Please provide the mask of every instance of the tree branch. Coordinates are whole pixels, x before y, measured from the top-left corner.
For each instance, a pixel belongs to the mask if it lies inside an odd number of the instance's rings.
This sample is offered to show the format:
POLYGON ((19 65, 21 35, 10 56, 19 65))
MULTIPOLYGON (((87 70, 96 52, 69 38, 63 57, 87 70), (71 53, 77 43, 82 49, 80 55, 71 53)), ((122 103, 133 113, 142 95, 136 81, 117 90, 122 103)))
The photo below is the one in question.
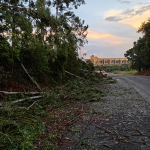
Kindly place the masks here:
POLYGON ((79 79, 83 79, 67 71, 64 71, 67 73, 78 78, 79 79))
POLYGON ((16 103, 24 101, 30 98, 30 99, 34 100, 32 99, 38 99, 44 97, 42 96, 33 96, 35 97, 30 97, 22 99, 14 100, 16 101, 11 101, 11 103, 15 104, 16 103))
POLYGON ((16 6, 12 6, 1 4, 0 5, 0 6, 13 8, 17 9, 26 10, 27 10, 25 7, 21 7, 23 8, 16 6))
POLYGON ((29 74, 22 63, 21 62, 21 66, 22 66, 24 70, 32 81, 34 82, 39 89, 39 90, 43 92, 39 86, 36 82, 36 81, 33 80, 33 79, 29 74))
POLYGON ((0 91, 0 94, 12 95, 19 94, 31 95, 40 94, 44 94, 44 92, 12 92, 4 91, 0 91))

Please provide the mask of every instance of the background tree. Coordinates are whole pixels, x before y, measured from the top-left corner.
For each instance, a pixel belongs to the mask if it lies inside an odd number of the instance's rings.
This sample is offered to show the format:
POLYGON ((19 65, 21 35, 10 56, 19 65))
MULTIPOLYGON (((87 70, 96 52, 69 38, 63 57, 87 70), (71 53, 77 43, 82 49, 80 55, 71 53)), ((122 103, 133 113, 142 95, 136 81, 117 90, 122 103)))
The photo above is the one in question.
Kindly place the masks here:
POLYGON ((143 37, 138 39, 138 41, 133 43, 133 48, 129 49, 124 55, 131 61, 131 68, 136 69, 139 71, 144 70, 146 70, 150 68, 150 19, 146 20, 148 21, 142 23, 138 31, 138 32, 142 32, 144 34, 143 37))

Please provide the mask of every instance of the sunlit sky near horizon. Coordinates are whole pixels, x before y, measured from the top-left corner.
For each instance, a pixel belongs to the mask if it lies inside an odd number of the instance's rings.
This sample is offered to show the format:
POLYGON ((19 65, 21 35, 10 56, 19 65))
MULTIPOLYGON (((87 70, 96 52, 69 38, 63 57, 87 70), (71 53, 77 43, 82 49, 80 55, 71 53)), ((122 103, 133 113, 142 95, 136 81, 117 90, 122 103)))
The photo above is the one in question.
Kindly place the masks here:
POLYGON ((138 33, 137 32, 139 26, 140 28, 141 23, 147 20, 150 15, 150 1, 148 0, 85 0, 86 4, 81 6, 76 10, 75 9, 75 14, 81 18, 79 19, 85 20, 85 24, 89 24, 88 35, 87 34, 88 43, 83 47, 83 51, 87 54, 84 58, 88 58, 92 55, 99 56, 97 57, 104 58, 124 58, 124 53, 129 49, 133 47, 133 42, 138 40, 139 37, 142 37, 142 34, 138 33))

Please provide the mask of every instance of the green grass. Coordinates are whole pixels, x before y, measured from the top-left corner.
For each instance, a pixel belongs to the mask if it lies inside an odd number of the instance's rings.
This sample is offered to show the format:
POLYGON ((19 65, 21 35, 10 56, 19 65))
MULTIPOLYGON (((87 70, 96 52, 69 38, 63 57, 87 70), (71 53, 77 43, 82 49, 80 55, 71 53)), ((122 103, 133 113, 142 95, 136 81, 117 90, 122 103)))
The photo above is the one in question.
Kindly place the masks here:
POLYGON ((131 70, 133 71, 113 71, 114 74, 131 74, 133 75, 138 72, 135 70, 131 70))

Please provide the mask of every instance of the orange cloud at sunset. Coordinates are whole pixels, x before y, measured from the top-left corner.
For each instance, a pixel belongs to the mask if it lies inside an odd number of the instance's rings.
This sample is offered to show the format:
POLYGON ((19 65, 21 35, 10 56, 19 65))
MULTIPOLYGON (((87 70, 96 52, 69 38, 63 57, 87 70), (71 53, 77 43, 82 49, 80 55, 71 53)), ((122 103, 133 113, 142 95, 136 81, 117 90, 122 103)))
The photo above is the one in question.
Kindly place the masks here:
POLYGON ((111 34, 105 33, 96 32, 91 30, 88 30, 87 40, 88 39, 94 40, 97 39, 103 39, 107 38, 116 37, 116 36, 111 34))
POLYGON ((121 41, 111 41, 113 42, 109 42, 109 43, 114 45, 118 45, 124 43, 121 41))
POLYGON ((147 20, 150 16, 150 9, 147 8, 150 8, 150 3, 148 6, 144 5, 139 5, 135 6, 131 9, 121 10, 111 10, 106 12, 105 15, 104 20, 116 22, 129 25, 137 29, 141 26, 141 23, 147 20))
POLYGON ((111 16, 115 16, 120 14, 121 12, 122 14, 122 10, 110 10, 106 12, 105 11, 105 15, 104 19, 111 16))
POLYGON ((150 16, 150 10, 149 10, 145 12, 141 15, 134 16, 130 18, 122 19, 124 20, 119 21, 119 23, 127 24, 132 26, 138 29, 141 25, 141 23, 147 20, 150 16))

